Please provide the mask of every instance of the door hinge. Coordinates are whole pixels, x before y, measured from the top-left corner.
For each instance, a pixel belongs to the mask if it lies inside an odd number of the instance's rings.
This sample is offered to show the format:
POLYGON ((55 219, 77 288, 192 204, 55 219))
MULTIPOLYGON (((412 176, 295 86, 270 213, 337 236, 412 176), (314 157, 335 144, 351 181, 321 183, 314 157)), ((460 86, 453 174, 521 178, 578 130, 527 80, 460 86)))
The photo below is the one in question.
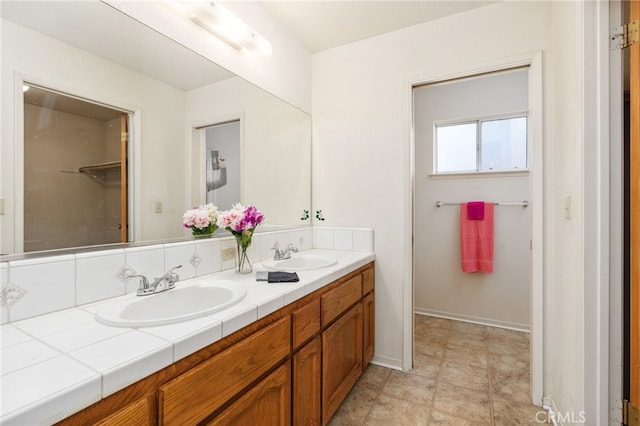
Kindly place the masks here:
POLYGON ((640 426, 640 407, 636 407, 627 400, 623 400, 623 419, 622 424, 626 426, 640 426))
POLYGON ((629 23, 621 26, 613 28, 613 33, 610 38, 610 46, 612 50, 623 49, 640 42, 640 19, 637 19, 629 23))

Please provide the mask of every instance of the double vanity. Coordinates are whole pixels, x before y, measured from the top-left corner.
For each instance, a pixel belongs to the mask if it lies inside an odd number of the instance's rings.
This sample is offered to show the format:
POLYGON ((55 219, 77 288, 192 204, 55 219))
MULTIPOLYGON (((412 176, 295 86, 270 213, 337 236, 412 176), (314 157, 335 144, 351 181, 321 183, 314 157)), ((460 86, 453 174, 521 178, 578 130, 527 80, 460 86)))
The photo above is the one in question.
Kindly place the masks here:
POLYGON ((57 353, 18 372, 32 370, 31 383, 7 381, 3 385, 3 424, 148 424, 175 425, 198 424, 255 424, 257 418, 267 424, 327 424, 374 354, 374 256, 372 251, 352 251, 316 248, 295 253, 290 259, 276 261, 269 259, 256 263, 254 270, 283 269, 296 270, 301 281, 290 283, 269 283, 255 280, 255 274, 240 275, 228 270, 178 281, 173 289, 141 298, 134 293, 4 325, 3 336, 15 341, 25 339, 3 350, 3 358, 15 363, 16 358, 41 357, 43 348, 57 353), (67 342, 80 342, 101 333, 106 333, 93 344, 78 348, 69 343, 67 353, 49 337, 62 334, 67 342), (19 398, 33 400, 10 413, 4 411, 19 398), (67 384, 55 386, 51 382, 70 379, 66 376, 78 376, 67 384), (31 349, 33 353, 11 353, 18 348, 31 349))

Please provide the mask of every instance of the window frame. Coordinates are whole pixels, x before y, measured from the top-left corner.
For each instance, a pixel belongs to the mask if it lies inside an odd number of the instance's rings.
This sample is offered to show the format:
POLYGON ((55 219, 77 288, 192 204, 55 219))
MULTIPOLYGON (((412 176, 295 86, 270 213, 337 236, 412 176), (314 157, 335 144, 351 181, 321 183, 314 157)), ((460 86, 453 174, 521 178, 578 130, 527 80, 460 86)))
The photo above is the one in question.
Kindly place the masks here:
POLYGON ((492 115, 469 118, 450 120, 441 120, 433 122, 433 162, 432 175, 443 175, 478 174, 490 174, 528 172, 529 170, 531 130, 528 111, 522 111, 505 114, 492 115), (517 118, 526 118, 526 130, 525 151, 526 155, 524 168, 516 168, 493 170, 481 170, 482 158, 482 123, 517 118), (474 170, 449 171, 439 171, 438 166, 438 140, 437 133, 439 127, 473 124, 476 123, 476 142, 475 146, 476 150, 476 166, 474 170))

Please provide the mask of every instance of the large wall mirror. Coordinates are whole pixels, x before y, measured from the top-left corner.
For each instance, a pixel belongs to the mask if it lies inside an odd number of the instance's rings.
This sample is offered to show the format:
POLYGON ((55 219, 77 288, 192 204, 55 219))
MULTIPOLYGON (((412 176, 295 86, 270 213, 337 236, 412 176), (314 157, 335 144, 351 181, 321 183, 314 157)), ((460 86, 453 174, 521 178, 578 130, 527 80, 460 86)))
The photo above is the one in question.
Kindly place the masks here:
POLYGON ((181 225, 184 210, 211 200, 221 200, 220 210, 229 208, 229 198, 210 194, 212 180, 224 164, 237 202, 257 205, 268 216, 264 228, 309 225, 300 219, 311 204, 311 116, 102 2, 2 1, 1 76, 2 104, 0 224, 0 254, 7 255, 44 250, 77 248, 124 241, 137 244, 188 238, 189 234, 181 225), (233 141, 216 145, 206 136, 229 123, 234 125, 233 141), (93 235, 77 236, 89 223, 105 219, 111 239, 93 235), (79 153, 98 139, 113 136, 113 141, 93 149, 89 159, 79 153), (113 206, 99 210, 107 197, 116 201, 113 206), (63 123, 50 127, 57 116, 65 117, 63 123), (79 113, 75 102, 89 106, 79 113), (90 116, 91 124, 76 124, 90 116), (233 145, 225 155, 225 143, 233 145))

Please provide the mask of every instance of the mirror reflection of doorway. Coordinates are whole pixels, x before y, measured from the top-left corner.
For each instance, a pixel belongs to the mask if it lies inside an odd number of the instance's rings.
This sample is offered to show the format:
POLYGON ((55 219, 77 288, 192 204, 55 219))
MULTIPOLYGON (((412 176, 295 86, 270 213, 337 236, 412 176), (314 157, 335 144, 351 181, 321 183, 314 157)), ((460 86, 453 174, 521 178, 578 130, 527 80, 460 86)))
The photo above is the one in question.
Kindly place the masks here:
POLYGON ((240 120, 229 121, 211 126, 200 128, 201 140, 204 144, 206 163, 205 167, 206 191, 206 203, 212 203, 222 210, 230 209, 232 205, 241 201, 240 175, 241 171, 240 134, 240 120))
POLYGON ((24 103, 24 252, 124 242, 128 241, 127 234, 127 129, 130 113, 26 83, 23 89, 24 103))

